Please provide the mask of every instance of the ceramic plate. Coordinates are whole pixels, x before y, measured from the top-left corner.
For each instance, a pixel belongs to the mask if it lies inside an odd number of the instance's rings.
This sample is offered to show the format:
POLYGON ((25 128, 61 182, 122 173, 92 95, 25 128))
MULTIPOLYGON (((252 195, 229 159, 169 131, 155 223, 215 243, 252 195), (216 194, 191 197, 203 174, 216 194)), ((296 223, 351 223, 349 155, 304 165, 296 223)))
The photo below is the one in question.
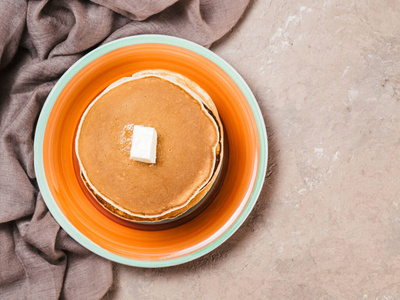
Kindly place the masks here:
POLYGON ((157 35, 141 35, 117 40, 93 50, 73 65, 60 79, 47 98, 39 118, 35 136, 34 148, 35 156, 35 170, 42 195, 51 213, 68 234, 85 247, 97 254, 113 261, 128 265, 142 267, 162 267, 176 265, 193 260, 215 249, 230 237, 244 221, 251 211, 258 198, 264 180, 267 163, 267 136, 263 119, 256 101, 248 86, 238 73, 225 61, 209 50, 189 41, 173 37, 157 35), (218 191, 208 205, 189 219, 173 225, 153 227, 149 225, 141 227, 120 221, 104 212, 93 200, 81 182, 74 152, 74 139, 79 119, 90 102, 112 82, 141 70, 155 68, 168 70, 179 73, 198 83, 213 99, 218 109, 226 131, 229 145, 229 153, 225 176, 218 191))

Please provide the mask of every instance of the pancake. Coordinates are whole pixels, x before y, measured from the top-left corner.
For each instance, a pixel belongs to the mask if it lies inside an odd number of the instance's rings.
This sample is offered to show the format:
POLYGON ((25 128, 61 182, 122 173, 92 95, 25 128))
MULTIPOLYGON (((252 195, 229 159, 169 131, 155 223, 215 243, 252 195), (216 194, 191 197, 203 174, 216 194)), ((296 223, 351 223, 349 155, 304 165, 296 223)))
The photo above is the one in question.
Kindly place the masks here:
POLYGON ((75 151, 79 164, 83 181, 86 187, 103 207, 120 218, 138 222, 153 222, 177 218, 199 203, 211 188, 219 173, 223 156, 223 128, 215 105, 208 94, 198 85, 182 75, 164 70, 147 70, 136 73, 131 77, 125 77, 111 84, 91 103, 82 116, 77 132, 75 143, 75 151), (156 164, 149 164, 129 159, 134 124, 155 128, 158 136, 156 159, 156 164))

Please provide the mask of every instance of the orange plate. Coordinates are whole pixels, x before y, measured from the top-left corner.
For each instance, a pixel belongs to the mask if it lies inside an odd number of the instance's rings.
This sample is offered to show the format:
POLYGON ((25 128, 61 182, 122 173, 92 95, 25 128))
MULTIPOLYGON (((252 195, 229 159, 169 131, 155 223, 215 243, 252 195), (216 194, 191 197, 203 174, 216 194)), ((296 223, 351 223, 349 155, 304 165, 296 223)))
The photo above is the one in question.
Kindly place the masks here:
POLYGON ((190 257, 174 264, 193 259, 190 255, 200 251, 220 238, 234 223, 247 205, 255 184, 259 166, 260 145, 257 125, 251 108, 244 95, 233 79, 216 64, 198 53, 175 45, 160 43, 141 43, 122 47, 109 51, 87 64, 69 80, 55 101, 50 113, 44 130, 42 155, 44 172, 47 184, 55 203, 63 215, 73 227, 89 240, 113 255, 136 261, 162 261, 186 257, 190 257), (134 73, 146 69, 164 69, 179 73, 198 83, 214 100, 226 130, 229 143, 229 159, 227 171, 222 187, 216 197, 203 212, 184 224, 171 228, 158 228, 158 230, 145 230, 125 225, 108 217, 92 204, 74 169, 74 151, 73 147, 75 134, 81 115, 92 100, 109 85, 124 76, 130 76, 134 73))

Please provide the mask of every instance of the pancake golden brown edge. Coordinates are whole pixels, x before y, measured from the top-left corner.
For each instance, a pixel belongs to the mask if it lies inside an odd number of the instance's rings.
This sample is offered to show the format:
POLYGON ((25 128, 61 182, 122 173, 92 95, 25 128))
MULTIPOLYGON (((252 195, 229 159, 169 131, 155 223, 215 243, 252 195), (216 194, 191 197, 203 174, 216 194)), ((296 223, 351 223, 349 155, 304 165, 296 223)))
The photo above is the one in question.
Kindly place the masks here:
POLYGON ((146 70, 118 80, 105 89, 88 107, 80 120, 75 141, 75 150, 79 164, 83 181, 90 192, 105 209, 123 219, 139 222, 153 222, 177 218, 199 203, 211 188, 215 181, 221 168, 223 156, 223 127, 216 108, 210 97, 199 85, 182 75, 164 70, 146 70), (156 164, 150 164, 130 160, 131 139, 134 125, 141 125, 155 128, 158 136, 156 164))

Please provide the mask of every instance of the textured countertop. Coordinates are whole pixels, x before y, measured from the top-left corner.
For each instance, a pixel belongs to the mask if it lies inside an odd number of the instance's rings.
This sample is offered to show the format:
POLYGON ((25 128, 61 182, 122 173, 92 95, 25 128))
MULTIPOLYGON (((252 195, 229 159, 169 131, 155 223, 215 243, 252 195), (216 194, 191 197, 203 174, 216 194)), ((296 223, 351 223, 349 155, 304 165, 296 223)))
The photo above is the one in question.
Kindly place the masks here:
POLYGON ((113 287, 105 299, 237 299, 400 299, 400 34, 400 1, 293 1, 258 0, 251 3, 243 18, 230 34, 211 48, 233 66, 249 84, 257 99, 265 119, 269 141, 269 163, 266 181, 255 209, 242 227, 221 247, 200 259, 180 266, 160 269, 142 269, 114 264, 115 278, 113 287))

